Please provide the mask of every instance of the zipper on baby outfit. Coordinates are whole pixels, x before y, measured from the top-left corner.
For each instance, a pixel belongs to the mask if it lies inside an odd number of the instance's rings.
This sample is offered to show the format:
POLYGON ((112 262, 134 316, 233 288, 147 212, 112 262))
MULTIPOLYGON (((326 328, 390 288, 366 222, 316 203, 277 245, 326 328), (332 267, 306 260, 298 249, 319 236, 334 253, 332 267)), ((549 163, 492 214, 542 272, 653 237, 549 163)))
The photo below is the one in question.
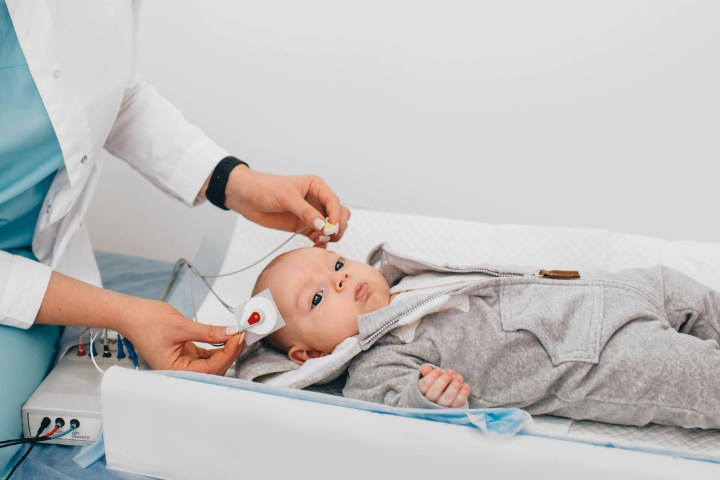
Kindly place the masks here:
MULTIPOLYGON (((428 263, 426 260, 410 257, 403 257, 406 259, 424 264, 436 271, 450 273, 479 273, 501 278, 529 276, 538 276, 553 279, 575 279, 580 278, 579 272, 571 270, 547 270, 541 269, 537 274, 516 272, 499 271, 483 268, 451 268, 428 263)), ((382 326, 370 335, 362 342, 362 346, 366 345, 383 332, 398 322, 403 318, 436 299, 451 292, 463 287, 454 286, 453 288, 447 289, 437 293, 426 299, 382 326)))
POLYGON ((538 276, 551 279, 575 279, 580 278, 580 272, 573 270, 552 270, 540 269, 537 274, 523 273, 491 270, 484 268, 451 268, 428 263, 424 260, 411 257, 404 257, 410 260, 425 264, 432 269, 440 272, 453 273, 478 273, 485 274, 496 277, 509 277, 532 276, 538 276))
POLYGON ((459 286, 455 286, 452 288, 446 289, 435 294, 409 309, 383 325, 370 335, 362 342, 362 346, 365 346, 384 331, 397 323, 398 321, 434 300, 442 296, 466 286, 466 284, 462 284, 459 286))
MULTIPOLYGON (((580 278, 579 272, 575 271, 553 270, 541 270, 536 274, 509 272, 503 272, 482 268, 455 269, 427 264, 438 271, 444 271, 450 273, 481 273, 496 277, 541 276, 545 278, 560 279, 571 279, 580 278)), ((447 289, 437 293, 426 299, 380 327, 363 341, 363 346, 373 341, 373 339, 408 315, 436 299, 442 296, 465 287, 472 282, 468 281, 467 283, 447 289)))
POLYGON ((402 257, 406 259, 423 264, 438 272, 453 273, 481 273, 496 277, 507 277, 526 276, 532 274, 513 272, 503 272, 482 268, 451 268, 439 265, 429 263, 423 259, 412 257, 402 257))

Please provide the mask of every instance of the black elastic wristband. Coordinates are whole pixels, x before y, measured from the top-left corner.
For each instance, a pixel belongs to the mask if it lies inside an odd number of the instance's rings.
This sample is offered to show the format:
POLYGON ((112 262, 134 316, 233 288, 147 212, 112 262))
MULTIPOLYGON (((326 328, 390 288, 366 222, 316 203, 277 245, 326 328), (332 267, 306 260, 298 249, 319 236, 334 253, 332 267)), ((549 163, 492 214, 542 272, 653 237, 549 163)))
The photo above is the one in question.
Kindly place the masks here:
POLYGON ((233 156, 229 156, 222 159, 216 166, 210 178, 206 194, 206 198, 214 205, 225 210, 229 210, 225 205, 225 192, 230 173, 236 166, 241 165, 249 166, 247 163, 233 156))

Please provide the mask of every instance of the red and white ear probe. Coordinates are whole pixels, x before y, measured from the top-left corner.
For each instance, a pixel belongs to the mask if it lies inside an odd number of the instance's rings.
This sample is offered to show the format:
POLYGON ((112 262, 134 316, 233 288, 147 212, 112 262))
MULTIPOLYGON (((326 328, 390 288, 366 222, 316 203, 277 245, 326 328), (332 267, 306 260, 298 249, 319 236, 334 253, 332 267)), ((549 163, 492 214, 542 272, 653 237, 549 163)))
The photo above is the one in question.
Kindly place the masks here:
POLYGON ((240 331, 250 331, 257 334, 262 335, 269 333, 274 328, 277 317, 275 311, 276 309, 272 302, 266 298, 256 296, 247 301, 241 310, 238 308, 235 309, 235 315, 240 327, 240 331))
POLYGON ((234 309, 234 313, 239 326, 240 332, 247 331, 246 342, 248 345, 266 336, 284 326, 285 324, 270 294, 269 290, 266 290, 249 299, 244 305, 240 305, 234 309))

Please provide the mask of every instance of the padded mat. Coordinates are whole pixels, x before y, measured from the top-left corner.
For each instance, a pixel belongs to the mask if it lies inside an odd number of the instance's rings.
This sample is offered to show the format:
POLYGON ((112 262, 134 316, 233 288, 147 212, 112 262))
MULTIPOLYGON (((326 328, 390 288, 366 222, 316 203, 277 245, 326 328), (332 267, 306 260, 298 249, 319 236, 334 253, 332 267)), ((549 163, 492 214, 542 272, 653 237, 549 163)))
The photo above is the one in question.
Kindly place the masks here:
MULTIPOLYGON (((386 243, 405 253, 415 253, 440 262, 534 265, 548 269, 581 270, 585 268, 615 269, 648 266, 660 263, 681 271, 720 291, 720 244, 662 240, 644 236, 616 233, 595 229, 514 225, 500 225, 354 209, 349 230, 341 241, 328 247, 347 257, 364 260, 370 249, 380 243, 386 243)), ((663 426, 629 427, 548 417, 536 417, 535 435, 607 446, 667 454, 681 457, 720 462, 720 430, 690 430, 663 426)), ((235 215, 220 212, 211 214, 205 237, 195 264, 202 273, 209 275, 234 271, 251 264, 288 239, 290 234, 262 228, 235 215)), ((268 258, 239 274, 215 279, 213 285, 219 296, 229 304, 238 304, 248 298, 258 272, 278 253, 311 244, 305 237, 297 236, 268 258)), ((212 295, 208 295, 200 280, 185 276, 181 290, 172 295, 187 300, 189 290, 198 302, 190 306, 200 321, 233 324, 234 319, 212 295)), ((339 393, 325 389, 326 393, 339 393)))

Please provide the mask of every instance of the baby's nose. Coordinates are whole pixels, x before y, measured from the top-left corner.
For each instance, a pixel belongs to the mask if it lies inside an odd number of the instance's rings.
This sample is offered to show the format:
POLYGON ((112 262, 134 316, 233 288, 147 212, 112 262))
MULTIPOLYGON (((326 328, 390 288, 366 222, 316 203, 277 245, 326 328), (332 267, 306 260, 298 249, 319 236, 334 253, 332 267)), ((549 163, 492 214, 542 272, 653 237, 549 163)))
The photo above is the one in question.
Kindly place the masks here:
POLYGON ((348 273, 344 273, 340 275, 339 275, 336 281, 336 287, 338 291, 342 290, 345 286, 347 280, 351 278, 351 275, 348 273))

